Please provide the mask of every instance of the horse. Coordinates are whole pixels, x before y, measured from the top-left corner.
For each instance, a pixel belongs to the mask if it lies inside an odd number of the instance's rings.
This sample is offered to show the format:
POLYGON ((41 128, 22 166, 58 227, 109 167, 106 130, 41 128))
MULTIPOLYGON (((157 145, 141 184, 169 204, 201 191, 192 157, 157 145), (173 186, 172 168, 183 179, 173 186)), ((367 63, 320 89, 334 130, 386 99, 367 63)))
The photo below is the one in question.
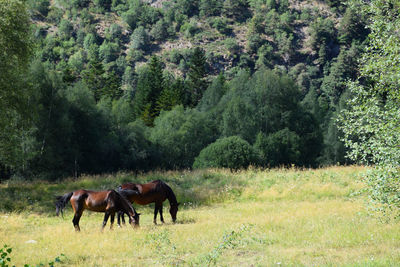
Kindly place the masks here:
POLYGON ((83 212, 86 209, 92 211, 105 213, 104 219, 101 230, 103 230, 108 220, 109 216, 111 216, 111 222, 110 229, 112 229, 116 212, 121 211, 129 215, 131 227, 139 227, 139 215, 133 207, 130 202, 114 190, 98 191, 91 191, 82 189, 68 193, 67 193, 62 196, 56 196, 56 215, 59 216, 59 213, 63 214, 63 209, 69 200, 74 211, 73 224, 76 231, 79 232, 80 230, 79 222, 83 212))
MULTIPOLYGON (((120 186, 117 189, 119 193, 132 203, 134 202, 138 204, 143 205, 149 204, 155 202, 154 217, 153 224, 157 224, 156 220, 158 211, 159 213, 161 222, 164 223, 163 212, 163 203, 167 198, 170 203, 170 207, 169 211, 173 221, 175 224, 179 204, 174 193, 170 187, 164 182, 160 180, 157 180, 144 184, 127 183, 120 186)), ((125 224, 124 212, 118 212, 118 224, 120 227, 120 218, 122 217, 123 224, 125 224)))

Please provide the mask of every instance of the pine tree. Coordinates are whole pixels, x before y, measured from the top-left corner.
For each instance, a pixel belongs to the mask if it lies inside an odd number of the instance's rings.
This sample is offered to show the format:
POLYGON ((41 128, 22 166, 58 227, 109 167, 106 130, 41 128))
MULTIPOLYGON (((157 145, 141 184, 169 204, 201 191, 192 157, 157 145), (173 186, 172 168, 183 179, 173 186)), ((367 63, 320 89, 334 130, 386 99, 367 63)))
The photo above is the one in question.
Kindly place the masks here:
POLYGON ((82 72, 82 77, 84 82, 88 88, 93 91, 96 101, 100 99, 105 82, 103 76, 105 72, 102 63, 97 59, 92 59, 88 64, 87 68, 82 72))
POLYGON ((191 101, 190 106, 195 107, 202 97, 204 92, 207 87, 207 83, 205 79, 206 75, 206 62, 205 53, 203 49, 196 47, 190 60, 189 65, 189 70, 188 74, 190 90, 191 97, 191 101))
POLYGON ((161 62, 157 56, 153 56, 150 61, 146 69, 141 73, 139 75, 134 102, 134 108, 136 116, 140 117, 145 121, 148 126, 152 125, 155 117, 159 115, 160 110, 157 109, 157 101, 164 87, 163 68, 161 62))

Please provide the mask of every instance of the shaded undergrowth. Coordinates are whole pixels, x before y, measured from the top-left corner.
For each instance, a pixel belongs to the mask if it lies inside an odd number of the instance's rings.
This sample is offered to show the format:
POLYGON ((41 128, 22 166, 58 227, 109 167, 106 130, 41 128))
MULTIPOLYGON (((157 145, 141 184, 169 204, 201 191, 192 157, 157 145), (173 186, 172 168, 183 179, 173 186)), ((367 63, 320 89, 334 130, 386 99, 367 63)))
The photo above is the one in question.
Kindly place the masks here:
POLYGON ((171 186, 183 208, 190 208, 202 205, 209 205, 229 201, 263 199, 271 201, 281 199, 300 199, 305 198, 309 200, 324 198, 351 197, 361 188, 358 177, 361 167, 332 167, 332 168, 312 170, 284 169, 265 170, 251 169, 244 171, 232 172, 222 169, 215 169, 191 171, 161 172, 153 172, 136 176, 131 173, 121 173, 109 175, 93 176, 83 176, 77 179, 69 179, 53 183, 42 181, 27 182, 15 180, 10 180, 0 184, 0 212, 21 212, 54 213, 54 204, 55 196, 80 189, 98 190, 115 189, 121 184, 128 182, 143 183, 157 179, 161 179, 171 186))

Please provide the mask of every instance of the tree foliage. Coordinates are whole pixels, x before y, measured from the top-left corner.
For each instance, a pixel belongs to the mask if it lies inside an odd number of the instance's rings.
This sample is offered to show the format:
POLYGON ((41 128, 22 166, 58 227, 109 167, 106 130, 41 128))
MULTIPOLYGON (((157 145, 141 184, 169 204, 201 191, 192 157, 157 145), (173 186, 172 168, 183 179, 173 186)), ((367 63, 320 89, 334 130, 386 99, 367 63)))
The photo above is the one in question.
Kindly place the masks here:
MULTIPOLYGON (((334 119, 343 107, 342 103, 350 95, 346 87, 347 80, 355 80, 359 74, 357 61, 364 45, 369 14, 360 12, 361 4, 343 5, 337 1, 329 1, 317 8, 296 5, 287 0, 186 0, 164 1, 122 0, 21 1, 0 0, 0 127, 0 172, 53 179, 85 172, 92 173, 122 169, 145 170, 152 168, 190 168, 201 150, 217 139, 224 139, 235 136, 246 141, 259 156, 259 167, 284 165, 315 166, 322 164, 344 163, 343 155, 345 149, 339 139, 342 135, 334 124, 334 119), (181 122, 173 128, 169 120, 181 122), (31 62, 32 51, 37 61, 31 62)), ((390 73, 395 72, 396 58, 386 64, 374 66, 390 73)), ((359 84, 372 87, 377 77, 370 79, 365 70, 359 84)), ((379 93, 382 104, 387 105, 390 92, 382 89, 379 93)), ((382 15, 398 16, 389 8, 382 4, 382 15)), ((398 41, 388 34, 386 39, 398 41)), ((370 50, 371 58, 376 58, 370 50)))
POLYGON ((193 109, 184 110, 183 106, 178 106, 167 112, 162 112, 160 116, 155 121, 155 125, 151 133, 150 140, 158 147, 161 152, 162 157, 161 161, 164 168, 191 168, 195 158, 205 146, 214 141, 216 137, 213 123, 205 114, 193 109))
POLYGON ((27 68, 32 51, 32 47, 29 15, 23 1, 5 0, 1 0, 0 5, 0 106, 0 167, 7 166, 14 168, 24 164, 24 143, 27 141, 25 136, 30 124, 34 110, 31 110, 29 99, 32 94, 29 86, 24 81, 23 75, 27 68))
POLYGON ((376 208, 387 213, 388 217, 400 214, 400 185, 399 181, 400 173, 400 112, 399 70, 400 62, 400 37, 393 32, 400 27, 400 19, 398 11, 400 7, 398 1, 389 1, 375 0, 368 4, 362 2, 362 10, 371 16, 368 28, 372 31, 369 36, 369 43, 361 61, 361 77, 355 82, 349 84, 352 95, 348 108, 339 120, 341 129, 344 133, 345 145, 350 148, 349 157, 355 161, 373 166, 372 170, 368 173, 365 180, 369 186, 370 197, 376 208))
POLYGON ((217 168, 228 168, 238 170, 236 169, 246 168, 252 164, 256 165, 258 160, 256 153, 252 146, 246 141, 236 136, 232 136, 230 137, 222 138, 204 148, 196 159, 193 165, 194 168, 208 168, 212 167, 217 168))

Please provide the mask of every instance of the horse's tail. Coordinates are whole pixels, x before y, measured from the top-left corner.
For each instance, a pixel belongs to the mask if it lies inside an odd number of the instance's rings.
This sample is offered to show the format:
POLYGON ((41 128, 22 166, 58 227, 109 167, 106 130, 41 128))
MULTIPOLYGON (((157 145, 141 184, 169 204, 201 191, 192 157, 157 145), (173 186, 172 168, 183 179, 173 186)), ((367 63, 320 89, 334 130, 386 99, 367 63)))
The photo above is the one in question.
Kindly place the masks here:
POLYGON ((56 215, 59 216, 60 211, 63 216, 63 209, 65 208, 66 204, 71 198, 73 194, 73 192, 69 192, 71 193, 67 193, 62 196, 56 196, 56 203, 55 201, 56 209, 56 215))

